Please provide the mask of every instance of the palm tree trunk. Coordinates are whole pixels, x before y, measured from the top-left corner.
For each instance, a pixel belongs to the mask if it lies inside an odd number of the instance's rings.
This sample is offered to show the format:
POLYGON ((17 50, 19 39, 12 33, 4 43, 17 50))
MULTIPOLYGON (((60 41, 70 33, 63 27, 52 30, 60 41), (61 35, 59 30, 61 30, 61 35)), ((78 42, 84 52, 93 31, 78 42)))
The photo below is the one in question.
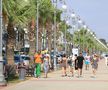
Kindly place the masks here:
POLYGON ((46 27, 48 39, 47 43, 48 41, 48 49, 50 52, 51 48, 51 42, 52 36, 51 38, 52 34, 52 24, 49 20, 46 24, 46 27))
POLYGON ((38 47, 40 52, 42 49, 42 34, 43 28, 41 23, 39 23, 39 30, 38 35, 39 33, 38 40, 38 44, 39 46, 38 47))
POLYGON ((8 34, 7 45, 7 56, 8 64, 14 64, 14 52, 15 38, 15 33, 13 23, 10 21, 9 21, 7 29, 8 34))
POLYGON ((36 49, 36 41, 35 37, 36 39, 35 30, 35 21, 33 17, 31 21, 28 25, 29 27, 28 26, 29 30, 29 36, 30 48, 30 54, 33 55, 35 53, 36 49))
POLYGON ((48 48, 50 52, 51 49, 51 31, 48 36, 48 48))
POLYGON ((34 41, 30 41, 30 54, 34 55, 33 54, 35 53, 35 49, 36 45, 35 44, 35 39, 34 41))

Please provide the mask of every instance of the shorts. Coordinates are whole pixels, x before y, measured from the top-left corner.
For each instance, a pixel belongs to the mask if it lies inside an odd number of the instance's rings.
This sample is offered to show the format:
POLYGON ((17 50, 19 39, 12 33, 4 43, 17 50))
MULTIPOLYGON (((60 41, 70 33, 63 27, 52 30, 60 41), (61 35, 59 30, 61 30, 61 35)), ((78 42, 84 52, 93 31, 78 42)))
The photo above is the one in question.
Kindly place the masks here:
POLYGON ((75 66, 75 64, 73 62, 70 66, 72 67, 70 68, 74 68, 75 66))
POLYGON ((83 65, 82 64, 78 64, 78 69, 82 69, 83 67, 83 65))
POLYGON ((98 64, 92 64, 92 68, 95 69, 99 68, 98 67, 98 64))
POLYGON ((64 61, 61 65, 61 67, 67 68, 66 67, 66 63, 64 61))
POLYGON ((44 72, 47 73, 48 73, 49 69, 49 65, 44 65, 44 72))
POLYGON ((86 60, 85 63, 87 65, 91 64, 90 63, 90 61, 86 60))

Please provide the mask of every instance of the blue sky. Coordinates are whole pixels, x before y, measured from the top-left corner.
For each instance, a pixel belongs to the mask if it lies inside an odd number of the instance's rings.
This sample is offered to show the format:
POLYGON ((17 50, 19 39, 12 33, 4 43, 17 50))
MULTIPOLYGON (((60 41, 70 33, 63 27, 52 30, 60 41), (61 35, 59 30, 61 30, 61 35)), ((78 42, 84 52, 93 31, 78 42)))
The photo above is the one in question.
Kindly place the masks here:
POLYGON ((95 32, 98 38, 102 38, 106 39, 107 43, 108 41, 108 0, 65 0, 68 5, 68 7, 72 8, 72 10, 73 8, 76 14, 80 16, 82 20, 84 20, 89 27, 93 31, 95 32))

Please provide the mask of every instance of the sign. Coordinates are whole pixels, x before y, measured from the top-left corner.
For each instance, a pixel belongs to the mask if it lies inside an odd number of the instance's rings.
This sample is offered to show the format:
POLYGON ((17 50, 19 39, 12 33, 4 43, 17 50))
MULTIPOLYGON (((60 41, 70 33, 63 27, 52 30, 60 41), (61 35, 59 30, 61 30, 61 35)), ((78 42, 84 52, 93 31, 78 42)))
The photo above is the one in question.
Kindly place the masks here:
POLYGON ((31 46, 29 44, 25 44, 25 47, 28 48, 31 46))
POLYGON ((72 51, 73 55, 77 54, 78 55, 79 54, 78 50, 79 52, 78 48, 73 48, 72 51))

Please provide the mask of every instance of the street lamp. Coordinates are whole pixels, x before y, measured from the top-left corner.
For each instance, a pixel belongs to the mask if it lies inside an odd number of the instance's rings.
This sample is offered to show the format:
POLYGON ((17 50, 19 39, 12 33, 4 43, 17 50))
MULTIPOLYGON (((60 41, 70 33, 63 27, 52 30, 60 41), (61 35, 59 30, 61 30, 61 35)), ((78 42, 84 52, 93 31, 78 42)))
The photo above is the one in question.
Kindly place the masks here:
POLYGON ((81 47, 80 42, 81 44, 80 39, 80 32, 82 21, 78 16, 78 33, 79 45, 79 51, 81 51, 81 47))
POLYGON ((72 26, 73 30, 73 43, 72 41, 73 45, 73 49, 74 47, 74 33, 76 26, 74 25, 72 26))
MULTIPOLYGON (((65 35, 64 39, 65 37, 65 54, 66 52, 66 24, 65 27, 65 32, 64 37, 65 35)), ((62 7, 65 12, 66 12, 67 7, 64 3, 62 6, 62 7)), ((67 18, 65 14, 64 18, 65 17, 65 21, 66 23, 65 24, 69 22, 67 20, 66 22, 66 18, 67 18)))
POLYGON ((16 38, 15 44, 16 42, 15 46, 15 50, 19 49, 17 48, 18 44, 18 31, 16 27, 14 27, 15 35, 15 40, 16 38))
POLYGON ((87 28, 87 27, 84 23, 83 28, 83 52, 84 50, 84 44, 85 46, 84 42, 85 40, 84 36, 84 32, 87 28))
POLYGON ((38 36, 39 28, 39 1, 37 0, 37 11, 36 16, 37 14, 36 19, 36 51, 40 50, 39 49, 39 44, 38 46, 39 42, 38 44, 39 39, 38 41, 39 37, 38 39, 39 34, 38 36))
POLYGON ((3 30, 2 25, 3 27, 2 20, 2 0, 0 0, 0 86, 5 85, 6 85, 6 82, 3 74, 4 70, 3 67, 3 63, 2 50, 2 32, 3 30))
POLYGON ((25 41, 24 42, 24 47, 25 47, 29 48, 29 44, 28 40, 29 40, 28 36, 28 32, 27 28, 24 28, 24 33, 25 31, 24 38, 25 41))
POLYGON ((73 43, 72 41, 73 44, 73 48, 74 46, 74 32, 76 25, 75 27, 75 23, 76 15, 73 11, 71 15, 72 20, 72 24, 73 36, 73 43))
POLYGON ((24 53, 26 53, 26 49, 27 41, 27 35, 28 31, 27 28, 24 28, 24 53))
POLYGON ((27 28, 24 28, 24 29, 25 34, 29 33, 28 32, 27 28))
POLYGON ((88 32, 90 32, 90 29, 87 29, 88 32))
POLYGON ((95 52, 96 54, 97 44, 96 46, 97 42, 96 43, 97 39, 95 35, 94 38, 95 45, 94 46, 95 52))
POLYGON ((82 24, 82 20, 80 18, 78 21, 79 24, 82 24))
POLYGON ((84 27, 82 28, 87 29, 87 26, 85 25, 82 26, 84 27))
POLYGON ((68 7, 64 4, 65 5, 62 5, 63 10, 66 10, 67 8, 68 7))
POLYGON ((80 51, 80 29, 78 29, 78 43, 79 53, 80 51))
POLYGON ((42 32, 42 50, 44 50, 44 34, 42 32))
MULTIPOLYGON (((66 40, 67 36, 66 38, 67 30, 67 25, 69 25, 69 21, 64 21, 66 22, 65 25, 65 31, 64 35, 65 41, 65 53, 67 53, 67 38, 66 40)), ((66 18, 67 18, 67 17, 66 16, 66 18)))
POLYGON ((90 32, 91 35, 93 35, 93 32, 90 32))
POLYGON ((53 0, 55 10, 54 11, 54 29, 53 27, 54 33, 54 70, 58 69, 57 68, 56 53, 56 12, 57 4, 57 0, 53 0))
POLYGON ((72 19, 73 18, 77 17, 76 16, 74 12, 71 14, 72 19))

